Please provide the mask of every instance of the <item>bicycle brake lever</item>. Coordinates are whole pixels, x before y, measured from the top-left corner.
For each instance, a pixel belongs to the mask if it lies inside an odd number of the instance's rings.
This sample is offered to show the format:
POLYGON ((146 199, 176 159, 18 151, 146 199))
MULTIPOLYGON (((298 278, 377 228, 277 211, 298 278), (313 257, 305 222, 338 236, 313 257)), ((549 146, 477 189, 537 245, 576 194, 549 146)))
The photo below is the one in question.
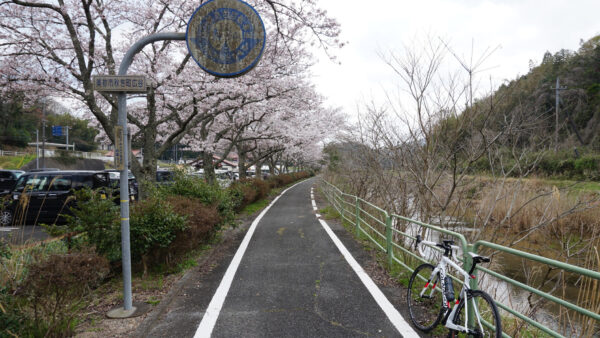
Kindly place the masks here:
POLYGON ((422 240, 420 235, 416 235, 415 247, 415 251, 418 247, 418 245, 422 240))

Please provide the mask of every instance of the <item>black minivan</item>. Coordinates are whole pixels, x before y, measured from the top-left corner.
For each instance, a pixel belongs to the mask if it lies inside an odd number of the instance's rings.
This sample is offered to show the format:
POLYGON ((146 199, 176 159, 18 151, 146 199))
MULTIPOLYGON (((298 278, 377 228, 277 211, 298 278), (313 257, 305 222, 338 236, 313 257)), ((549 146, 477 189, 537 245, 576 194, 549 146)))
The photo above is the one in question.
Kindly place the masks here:
POLYGON ((105 172, 91 171, 50 171, 28 172, 20 176, 9 195, 0 212, 0 226, 8 226, 13 224, 28 225, 43 223, 52 224, 65 222, 60 215, 70 213, 68 197, 72 195, 74 190, 86 187, 93 189, 110 187, 109 173, 105 172))
POLYGON ((13 188, 17 180, 21 175, 25 173, 25 171, 19 170, 0 170, 0 196, 8 194, 13 188))

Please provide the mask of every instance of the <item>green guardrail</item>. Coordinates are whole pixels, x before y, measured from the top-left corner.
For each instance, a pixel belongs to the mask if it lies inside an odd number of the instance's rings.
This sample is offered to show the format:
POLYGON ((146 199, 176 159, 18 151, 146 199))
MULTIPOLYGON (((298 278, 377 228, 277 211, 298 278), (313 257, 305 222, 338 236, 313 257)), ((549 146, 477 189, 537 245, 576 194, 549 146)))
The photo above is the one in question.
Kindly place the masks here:
MULTIPOLYGON (((356 196, 345 193, 332 184, 323 179, 324 184, 321 190, 327 199, 345 221, 351 224, 355 229, 357 235, 364 235, 378 248, 387 255, 387 261, 390 267, 395 263, 412 273, 414 269, 402 259, 401 254, 422 262, 429 262, 415 253, 410 248, 415 239, 414 235, 398 230, 396 225, 400 222, 405 222, 417 225, 430 231, 434 231, 455 238, 455 242, 461 248, 464 267, 467 272, 473 263, 469 252, 477 253, 479 249, 483 247, 519 257, 600 281, 600 272, 587 269, 548 258, 485 241, 478 241, 472 244, 468 243, 464 235, 460 233, 398 215, 390 213, 375 205, 356 196)), ((517 288, 530 292, 551 302, 586 316, 597 321, 600 327, 600 314, 594 312, 518 281, 484 267, 478 266, 476 270, 490 275, 517 288)), ((497 306, 514 316, 553 337, 564 337, 561 334, 510 307, 495 300, 497 306)), ((471 289, 477 289, 478 285, 477 278, 471 280, 470 285, 471 289)), ((457 277, 451 276, 456 282, 463 283, 457 277)), ((504 337, 509 337, 506 333, 502 333, 504 337)))

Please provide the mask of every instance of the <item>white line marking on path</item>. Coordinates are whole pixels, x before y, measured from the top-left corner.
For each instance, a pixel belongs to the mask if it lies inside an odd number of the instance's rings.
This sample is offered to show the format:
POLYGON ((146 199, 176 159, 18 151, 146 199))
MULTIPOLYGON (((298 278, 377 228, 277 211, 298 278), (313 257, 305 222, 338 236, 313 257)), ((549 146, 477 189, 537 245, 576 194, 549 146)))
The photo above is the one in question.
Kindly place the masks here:
POLYGON ((420 337, 417 333, 395 308, 372 280, 339 239, 324 220, 318 219, 321 224, 339 250, 358 276, 365 286, 391 322, 402 335, 404 337, 420 337))
POLYGON ((11 227, 7 228, 3 227, 0 227, 0 231, 7 232, 14 231, 12 230, 17 230, 20 228, 15 228, 11 227))
POLYGON ((194 338, 206 337, 210 337, 220 313, 234 277, 251 239, 258 224, 263 217, 268 211, 277 201, 280 197, 284 195, 287 191, 304 182, 302 181, 285 190, 270 203, 256 218, 251 225, 230 264, 222 280, 206 310, 202 320, 197 329, 194 338))

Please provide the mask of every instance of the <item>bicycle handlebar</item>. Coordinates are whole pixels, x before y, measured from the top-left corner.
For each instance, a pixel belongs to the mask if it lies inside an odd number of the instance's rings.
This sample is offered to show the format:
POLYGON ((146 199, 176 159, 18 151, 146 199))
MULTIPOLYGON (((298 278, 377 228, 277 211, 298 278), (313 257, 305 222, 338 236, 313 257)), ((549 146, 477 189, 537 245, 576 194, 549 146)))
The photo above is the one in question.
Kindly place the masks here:
POLYGON ((458 252, 459 246, 454 245, 449 243, 451 241, 444 241, 441 243, 437 243, 430 241, 422 240, 421 236, 417 234, 415 244, 415 248, 419 253, 423 257, 425 257, 421 244, 427 245, 433 247, 438 247, 444 249, 446 254, 447 252, 450 258, 456 262, 459 260, 456 258, 456 253, 458 252))

